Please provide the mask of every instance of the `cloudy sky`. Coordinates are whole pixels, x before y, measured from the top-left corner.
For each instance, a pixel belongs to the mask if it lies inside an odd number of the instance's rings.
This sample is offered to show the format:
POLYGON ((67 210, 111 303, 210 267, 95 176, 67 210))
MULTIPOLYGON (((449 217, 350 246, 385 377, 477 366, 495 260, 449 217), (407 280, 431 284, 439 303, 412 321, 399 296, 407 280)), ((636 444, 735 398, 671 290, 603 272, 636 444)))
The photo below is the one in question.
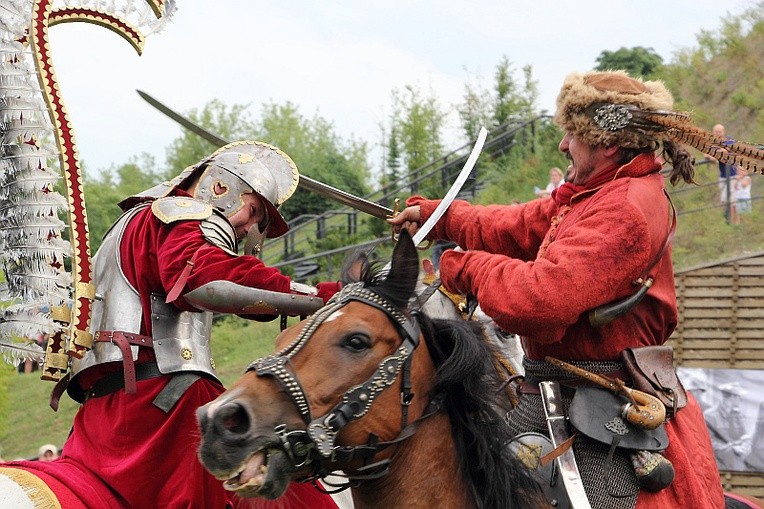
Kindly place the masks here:
POLYGON ((581 0, 573 2, 555 0, 517 1, 508 0, 438 1, 396 0, 373 2, 362 0, 345 1, 177 0, 178 9, 173 20, 163 31, 148 38, 143 56, 138 56, 124 40, 105 29, 84 23, 68 23, 51 28, 51 49, 63 96, 70 114, 82 159, 90 170, 126 162, 130 156, 144 152, 154 155, 161 165, 167 147, 182 130, 142 101, 134 90, 141 89, 181 112, 200 107, 215 98, 230 104, 251 104, 256 119, 262 103, 292 101, 308 118, 316 112, 333 123, 338 134, 380 145, 380 124, 389 113, 390 91, 411 84, 434 93, 446 108, 460 101, 466 82, 490 85, 495 68, 505 54, 518 70, 530 64, 540 88, 540 108, 552 111, 559 86, 568 72, 590 70, 601 51, 638 46, 652 48, 668 62, 679 49, 694 46, 700 30, 717 30, 726 16, 738 14, 755 5, 755 0, 581 0))

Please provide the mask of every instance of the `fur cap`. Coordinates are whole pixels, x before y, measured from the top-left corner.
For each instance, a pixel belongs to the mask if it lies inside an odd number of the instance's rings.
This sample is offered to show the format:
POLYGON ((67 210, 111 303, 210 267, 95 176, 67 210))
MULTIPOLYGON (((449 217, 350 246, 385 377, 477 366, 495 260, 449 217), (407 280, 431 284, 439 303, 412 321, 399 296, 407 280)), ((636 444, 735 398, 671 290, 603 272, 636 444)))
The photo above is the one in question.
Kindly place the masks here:
POLYGON ((554 120, 562 129, 571 133, 591 145, 601 144, 631 148, 642 148, 653 144, 664 137, 657 132, 638 129, 633 126, 603 128, 594 120, 598 107, 606 105, 619 105, 643 111, 670 111, 673 105, 673 99, 671 94, 661 81, 643 81, 630 77, 626 72, 618 70, 604 72, 572 73, 565 80, 557 99, 557 109, 554 120))

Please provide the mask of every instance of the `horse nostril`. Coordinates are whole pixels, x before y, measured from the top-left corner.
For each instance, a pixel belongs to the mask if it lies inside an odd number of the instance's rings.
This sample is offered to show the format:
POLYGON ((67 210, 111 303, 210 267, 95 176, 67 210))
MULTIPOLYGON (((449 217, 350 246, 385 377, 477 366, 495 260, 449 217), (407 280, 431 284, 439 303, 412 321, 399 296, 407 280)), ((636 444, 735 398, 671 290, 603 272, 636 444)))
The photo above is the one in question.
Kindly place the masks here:
POLYGON ((250 419, 244 407, 238 403, 230 403, 219 408, 214 417, 216 425, 231 433, 238 434, 243 434, 249 431, 250 423, 250 419))

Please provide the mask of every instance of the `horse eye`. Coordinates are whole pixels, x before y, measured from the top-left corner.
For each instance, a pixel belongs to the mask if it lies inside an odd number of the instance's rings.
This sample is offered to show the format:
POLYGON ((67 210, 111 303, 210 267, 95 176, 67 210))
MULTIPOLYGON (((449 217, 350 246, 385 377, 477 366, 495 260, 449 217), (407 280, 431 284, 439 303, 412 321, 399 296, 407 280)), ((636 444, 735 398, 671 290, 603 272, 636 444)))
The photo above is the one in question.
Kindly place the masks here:
POLYGON ((342 347, 357 352, 359 352, 370 348, 370 341, 368 337, 360 335, 354 335, 347 337, 343 340, 342 347))

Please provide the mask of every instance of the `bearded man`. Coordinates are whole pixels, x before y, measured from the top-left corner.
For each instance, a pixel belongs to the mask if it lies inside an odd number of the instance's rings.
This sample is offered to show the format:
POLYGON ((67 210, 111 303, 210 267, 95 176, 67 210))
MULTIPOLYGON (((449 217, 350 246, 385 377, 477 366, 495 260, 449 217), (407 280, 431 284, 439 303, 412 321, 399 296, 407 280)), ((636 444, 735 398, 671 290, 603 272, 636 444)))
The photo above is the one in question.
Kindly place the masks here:
MULTIPOLYGON (((524 349, 525 382, 520 385, 520 402, 509 414, 509 424, 516 433, 534 432, 549 435, 538 383, 545 381, 559 382, 566 409, 587 384, 545 359, 550 356, 589 371, 632 383, 622 357, 623 353, 663 345, 674 331, 678 317, 670 245, 676 217, 664 185, 658 149, 672 166, 670 182, 693 182, 694 168, 688 152, 673 138, 687 123, 684 115, 671 112, 673 97, 661 82, 636 80, 622 71, 574 73, 566 78, 557 100, 556 122, 565 133, 558 147, 568 157, 567 182, 552 193, 552 198, 509 206, 474 206, 462 201, 454 202, 429 237, 454 241, 465 250, 447 250, 440 259, 440 276, 448 291, 475 295, 482 309, 503 329, 521 335, 524 349)), ((691 395, 684 395, 669 358, 659 365, 674 399, 667 409, 670 419, 660 428, 667 443, 655 455, 625 448, 624 427, 613 426, 613 440, 605 444, 581 432, 575 435, 573 450, 589 503, 595 508, 723 508, 722 488, 708 433, 700 407, 691 395), (651 485, 647 471, 668 473, 651 485)), ((430 216, 438 202, 416 196, 408 199, 408 207, 390 222, 398 228, 408 228, 412 233, 430 216)), ((607 425, 618 424, 619 415, 614 415, 607 425)))

